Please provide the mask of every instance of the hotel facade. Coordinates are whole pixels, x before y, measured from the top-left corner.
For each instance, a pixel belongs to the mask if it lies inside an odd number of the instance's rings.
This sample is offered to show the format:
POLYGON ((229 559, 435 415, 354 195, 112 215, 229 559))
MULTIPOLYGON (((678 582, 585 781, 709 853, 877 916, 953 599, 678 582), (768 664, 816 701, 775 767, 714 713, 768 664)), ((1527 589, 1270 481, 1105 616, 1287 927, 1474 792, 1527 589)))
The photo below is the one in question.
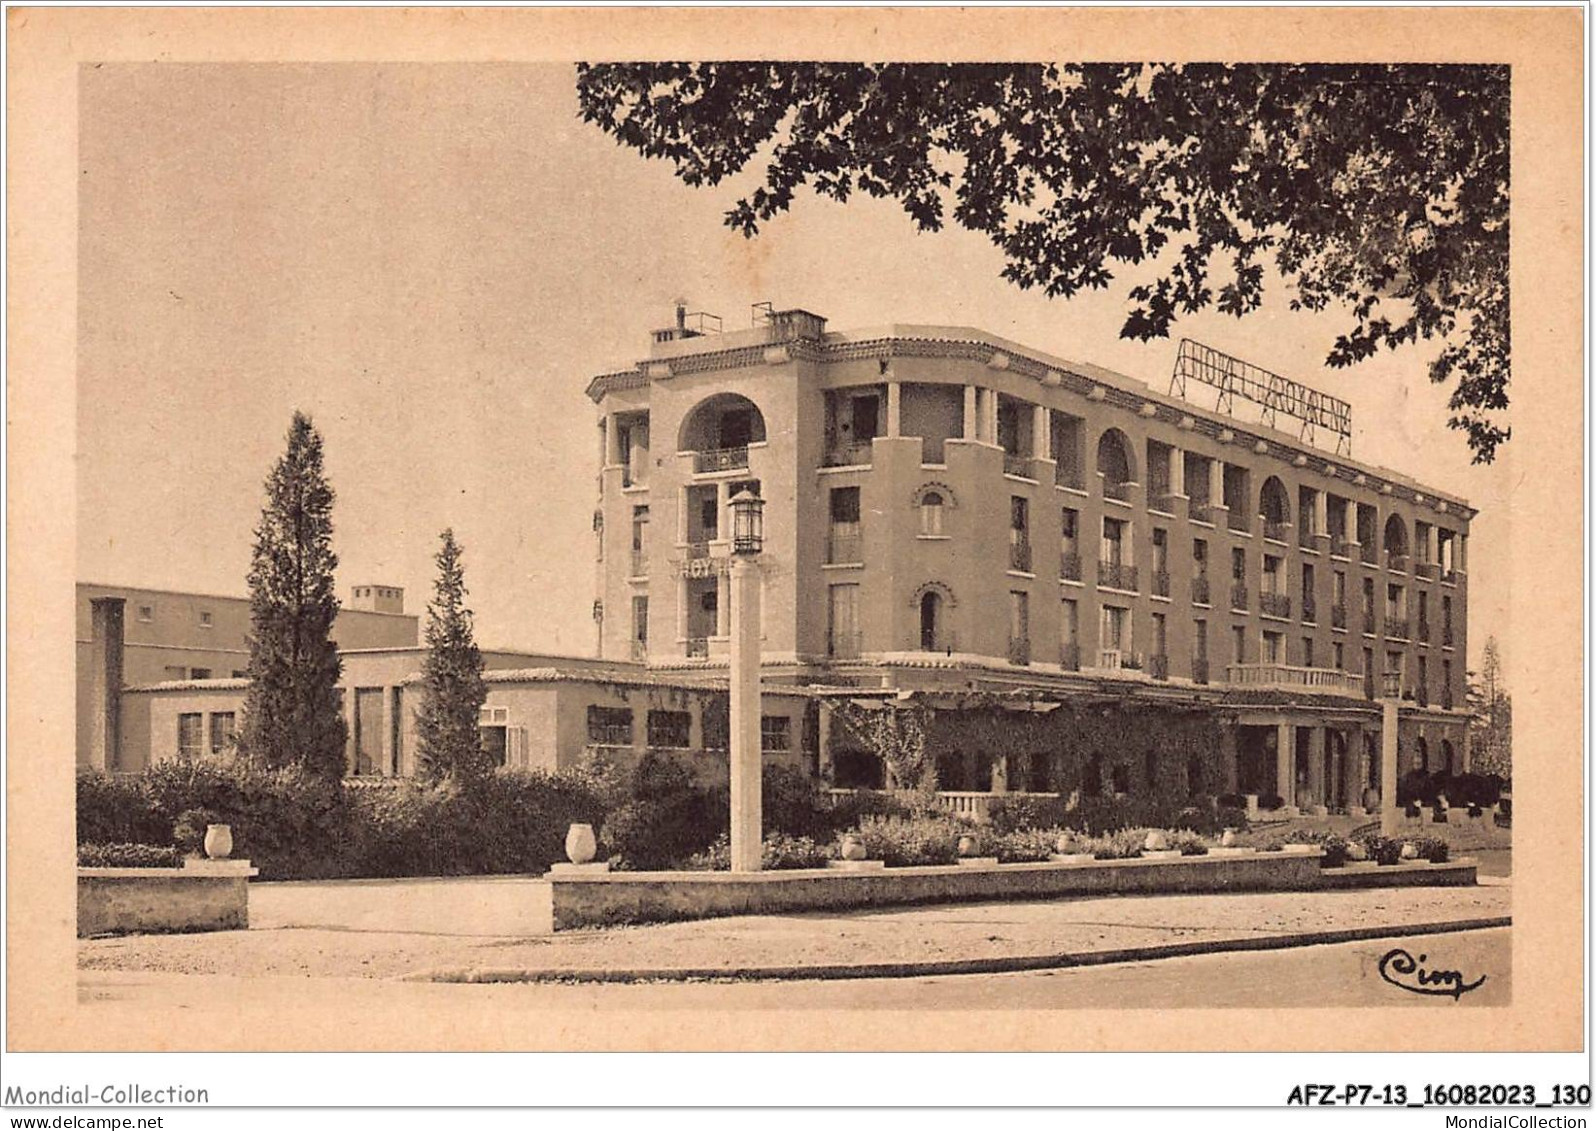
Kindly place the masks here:
MULTIPOLYGON (((1457 496, 1352 458, 1321 412, 1291 413, 1333 402, 1289 382, 1268 389, 1262 425, 1092 366, 1061 360, 972 328, 900 325, 853 333, 829 332, 818 314, 761 309, 749 331, 713 333, 678 310, 676 325, 657 331, 647 360, 591 379, 587 392, 599 409, 599 503, 593 517, 598 596, 594 609, 599 657, 663 675, 724 668, 729 647, 729 498, 746 487, 764 498, 763 663, 766 685, 805 688, 821 702, 817 770, 837 786, 879 784, 882 767, 830 734, 828 701, 911 698, 948 712, 981 691, 1027 706, 1109 701, 1128 711, 1173 708, 1214 722, 1221 781, 1189 782, 1210 792, 1273 794, 1300 807, 1362 808, 1380 786, 1381 697, 1399 697, 1399 772, 1468 769, 1465 674, 1470 506, 1457 496)), ((1023 759, 963 749, 945 760, 944 788, 1055 790, 1060 751, 1036 750, 1023 759)), ((1185 342, 1182 361, 1229 371, 1239 389, 1252 367, 1185 342)))

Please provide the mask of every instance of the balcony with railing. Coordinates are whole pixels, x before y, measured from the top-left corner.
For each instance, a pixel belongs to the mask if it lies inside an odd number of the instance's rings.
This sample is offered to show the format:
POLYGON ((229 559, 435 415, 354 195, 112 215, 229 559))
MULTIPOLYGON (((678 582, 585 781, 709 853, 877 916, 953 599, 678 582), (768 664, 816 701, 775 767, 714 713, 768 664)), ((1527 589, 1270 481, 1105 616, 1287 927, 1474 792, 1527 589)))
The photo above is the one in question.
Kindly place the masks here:
POLYGON ((1349 545, 1344 536, 1332 533, 1329 538, 1329 552, 1331 556, 1344 559, 1348 557, 1349 545))
POLYGON ((850 525, 833 527, 828 533, 827 550, 827 564, 838 565, 857 565, 863 563, 862 544, 862 536, 857 526, 850 525))
POLYGON ((1098 568, 1098 587, 1134 592, 1139 591, 1139 572, 1136 566, 1112 561, 1100 560, 1098 568))
POLYGON ((957 634, 949 629, 939 628, 929 633, 922 631, 919 641, 919 650, 924 652, 950 655, 958 650, 957 634))
POLYGON ((632 639, 630 646, 630 653, 632 661, 636 663, 646 663, 648 656, 647 639, 632 639))
POLYGON ((1188 508, 1189 521, 1211 525, 1214 521, 1214 510, 1208 499, 1189 499, 1188 508))
POLYGON ((1429 643, 1430 639, 1430 626, 1429 621, 1425 618, 1419 618, 1416 623, 1417 633, 1416 640, 1422 643, 1429 643))
POLYGON ((1227 512, 1227 527, 1232 531, 1246 533, 1250 531, 1250 518, 1243 510, 1233 508, 1227 512))
POLYGON ((1010 663, 1017 665, 1029 665, 1031 661, 1031 649, 1029 637, 1010 637, 1008 644, 1008 658, 1010 663))
POLYGON ((1100 649, 1097 656, 1097 667, 1104 670, 1119 671, 1142 671, 1143 663, 1140 654, 1119 649, 1100 649))
POLYGON ((1170 576, 1167 571, 1155 570, 1151 574, 1150 582, 1152 595, 1161 597, 1170 597, 1170 576))
POLYGON ((1211 595, 1209 579, 1205 577, 1194 577, 1191 581, 1191 600, 1194 604, 1207 605, 1211 604, 1211 595))
POLYGON ((649 572, 648 554, 646 550, 634 548, 631 552, 630 565, 630 576, 634 578, 646 577, 649 572))
POLYGON ((1308 524, 1304 524, 1299 527, 1298 534, 1298 545, 1301 549, 1317 549, 1317 533, 1308 524))
POLYGON ((1084 476, 1080 468, 1060 460, 1055 469, 1055 482, 1056 486, 1079 491, 1085 491, 1084 476))
POLYGON ((1027 479, 1033 478, 1033 460, 1030 455, 1005 452, 1003 459, 1004 474, 1027 479))
POLYGON ((1304 690, 1328 694, 1361 695, 1363 691, 1361 678, 1355 674, 1332 669, 1293 666, 1275 663, 1229 664, 1226 669, 1228 682, 1234 686, 1251 688, 1295 691, 1304 690))
POLYGON ((1315 598, 1305 594, 1302 599, 1301 617, 1304 624, 1317 624, 1317 607, 1315 598))
POLYGON ((1268 540, 1281 543, 1288 542, 1290 527, 1289 523, 1264 519, 1261 524, 1263 537, 1268 540))
POLYGON ((1081 652, 1079 643, 1065 643, 1061 647, 1060 667, 1066 671, 1079 671, 1081 663, 1081 652))
POLYGON ((1347 607, 1343 604, 1332 604, 1331 609, 1331 624, 1333 628, 1346 630, 1347 624, 1347 607))
POLYGON ((1027 573, 1031 572, 1032 561, 1031 546, 1029 542, 1011 542, 1009 549, 1009 568, 1015 571, 1027 573))
POLYGON ((1148 504, 1149 510, 1171 516, 1176 514, 1178 496, 1165 492, 1150 495, 1148 504))
POLYGON ((1359 558, 1362 563, 1372 565, 1377 564, 1378 558, 1377 548, 1369 541, 1363 541, 1359 548, 1359 558))
POLYGON ((1432 581, 1437 580, 1438 568, 1434 563, 1419 561, 1414 563, 1413 571, 1415 576, 1421 580, 1432 581))
POLYGON ((1456 585, 1459 581, 1461 576, 1458 570, 1452 569, 1443 569, 1440 573, 1440 579, 1443 583, 1456 585))
POLYGON ((694 471, 701 474, 746 469, 749 465, 749 450, 746 445, 728 448, 694 451, 694 471))
POLYGON ((1075 581, 1081 581, 1081 558, 1079 553, 1075 551, 1062 551, 1060 559, 1060 579, 1075 581))
POLYGON ((1279 618, 1289 618, 1291 614, 1291 601, 1288 595, 1281 593, 1261 592, 1259 596, 1259 609, 1261 614, 1279 618))
POLYGON ((1451 624, 1443 624, 1441 636, 1442 636, 1441 645, 1449 647, 1454 645, 1454 632, 1451 624))
POLYGON ((827 646, 828 657, 835 660, 849 660, 858 659, 862 653, 862 635, 859 631, 849 632, 834 631, 828 635, 827 646))
POLYGON ((1232 584, 1230 592, 1230 605, 1232 610, 1247 611, 1249 604, 1249 589, 1243 584, 1232 584))
POLYGON ((1209 684, 1209 663, 1206 656, 1195 656, 1192 661, 1192 679, 1195 684, 1204 685, 1209 684))
POLYGON ((1405 554, 1388 551, 1386 555, 1386 568, 1392 572, 1405 573, 1408 568, 1408 558, 1405 554))
POLYGON ((1104 477, 1102 481, 1102 491, 1105 498, 1123 502, 1129 502, 1135 484, 1127 480, 1114 480, 1104 477))
POLYGON ((704 637, 695 637, 687 639, 685 647, 685 656, 690 659, 703 659, 708 658, 709 652, 708 639, 704 637))
POLYGON ((1148 672, 1154 680, 1167 681, 1169 677, 1169 657, 1164 654, 1155 654, 1148 658, 1148 672))
POLYGON ((823 455, 822 467, 871 467, 873 447, 868 441, 856 443, 834 443, 827 448, 823 455))
POLYGON ((1372 636, 1376 635, 1377 629, 1376 618, 1372 612, 1366 611, 1362 614, 1361 622, 1363 635, 1372 636))
POLYGON ((1387 616, 1385 620, 1385 630, 1387 637, 1405 640, 1410 639, 1410 623, 1408 618, 1402 618, 1387 616))

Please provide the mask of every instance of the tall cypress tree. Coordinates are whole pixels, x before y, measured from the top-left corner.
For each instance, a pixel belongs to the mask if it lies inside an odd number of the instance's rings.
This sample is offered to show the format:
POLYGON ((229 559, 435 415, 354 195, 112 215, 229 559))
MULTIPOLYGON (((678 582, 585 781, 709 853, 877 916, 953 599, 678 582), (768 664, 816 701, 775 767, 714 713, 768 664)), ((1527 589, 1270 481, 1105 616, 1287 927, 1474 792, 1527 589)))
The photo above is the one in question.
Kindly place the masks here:
POLYGON ((251 605, 249 679, 239 746, 245 755, 270 766, 298 765, 329 779, 345 774, 347 733, 337 689, 342 664, 329 633, 340 606, 333 586, 337 559, 331 548, 333 491, 324 474, 322 440, 308 416, 296 410, 287 438, 287 449, 267 479, 267 501, 257 529, 248 579, 251 605))
POLYGON ((450 528, 441 534, 442 545, 435 559, 438 569, 433 600, 429 603, 426 633, 427 654, 422 667, 422 699, 417 712, 418 774, 432 783, 449 777, 466 786, 492 771, 479 732, 480 712, 487 695, 480 652, 474 640, 473 615, 467 607, 461 549, 450 528))

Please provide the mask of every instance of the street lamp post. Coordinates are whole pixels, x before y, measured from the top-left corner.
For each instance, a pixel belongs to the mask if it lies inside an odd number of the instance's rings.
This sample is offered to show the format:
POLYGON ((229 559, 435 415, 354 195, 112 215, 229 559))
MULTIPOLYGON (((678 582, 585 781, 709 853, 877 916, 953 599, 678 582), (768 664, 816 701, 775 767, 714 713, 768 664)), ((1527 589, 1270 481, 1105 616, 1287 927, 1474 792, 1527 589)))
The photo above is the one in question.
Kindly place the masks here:
POLYGON ((762 865, 762 759, 760 672, 761 623, 759 558, 763 544, 763 500, 745 488, 730 500, 733 533, 730 572, 730 618, 731 640, 730 665, 730 851, 733 872, 758 872, 762 865))
POLYGON ((1382 720, 1380 766, 1381 824, 1381 836, 1395 837, 1400 831, 1400 815, 1397 804, 1398 719, 1401 695, 1401 671, 1397 670, 1384 672, 1382 683, 1382 720))

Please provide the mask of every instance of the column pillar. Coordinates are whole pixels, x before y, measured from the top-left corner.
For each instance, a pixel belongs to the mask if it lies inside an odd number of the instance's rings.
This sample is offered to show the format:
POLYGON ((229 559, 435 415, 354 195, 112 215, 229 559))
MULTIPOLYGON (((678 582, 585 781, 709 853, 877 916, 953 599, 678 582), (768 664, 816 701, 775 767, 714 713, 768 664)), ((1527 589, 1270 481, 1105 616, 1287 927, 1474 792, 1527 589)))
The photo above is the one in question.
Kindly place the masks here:
POLYGON ((1316 805, 1328 805, 1327 785, 1325 772, 1326 750, 1326 728, 1320 725, 1314 725, 1309 728, 1309 781, 1308 785, 1309 803, 1316 805))
POLYGON ((1237 793, 1239 788, 1238 753, 1237 748, 1238 740, 1237 723, 1222 723, 1220 727, 1220 755, 1223 780, 1223 791, 1227 793, 1237 793))
POLYGON ((964 390, 962 437, 967 440, 978 440, 978 421, 979 395, 980 391, 975 385, 965 385, 964 390))
POLYGON ((728 572, 717 572, 717 601, 715 635, 728 638, 732 632, 732 606, 735 601, 728 572))
POLYGON ((887 384, 887 394, 886 435, 890 438, 896 438, 900 436, 901 415, 901 384, 895 380, 887 384))
POLYGON ((1034 459, 1052 459, 1050 447, 1051 435, 1049 411, 1044 405, 1035 405, 1033 409, 1033 430, 1032 453, 1034 459))
POLYGON ((818 701, 817 734, 817 746, 818 768, 820 779, 828 785, 834 785, 834 761, 832 755, 830 737, 833 718, 833 709, 827 701, 823 699, 818 701))
POLYGON ((103 772, 118 769, 121 692, 124 678, 124 651, 125 599, 120 597, 91 598, 91 629, 90 662, 91 668, 90 739, 87 754, 90 768, 103 772))
POLYGON ((1432 565, 1438 565, 1439 561, 1438 540, 1438 528, 1432 523, 1427 529, 1426 542, 1426 560, 1432 565))
POLYGON ((1313 533, 1320 535, 1326 535, 1329 529, 1328 520, 1328 494, 1323 490, 1317 490, 1314 495, 1314 520, 1313 533))
POLYGON ((684 640, 688 637, 689 619, 688 601, 690 592, 687 578, 684 573, 676 578, 677 606, 677 638, 684 640))
POLYGON ((730 687, 730 809, 731 869, 738 872, 760 871, 762 864, 760 637, 760 580, 757 562, 750 557, 736 557, 732 562, 730 575, 733 611, 730 687))
POLYGON ((999 402, 997 390, 987 389, 985 393, 985 417, 983 429, 983 438, 987 443, 995 445, 998 441, 998 408, 999 402))
POLYGON ((1398 723, 1399 701, 1393 698, 1382 699, 1380 771, 1381 834, 1388 837, 1396 836, 1400 831, 1400 811, 1396 803, 1398 770, 1398 723))
POLYGON ((1170 448, 1169 489, 1171 494, 1178 497, 1186 497, 1184 466, 1184 454, 1180 448, 1170 448))
POLYGON ((1295 805, 1294 765, 1295 755, 1295 725, 1282 722, 1277 724, 1276 775, 1276 794, 1281 797, 1286 805, 1295 805))
POLYGON ((1213 508, 1226 508, 1223 486, 1223 476, 1224 464, 1222 460, 1216 458, 1209 460, 1209 505, 1213 508))

